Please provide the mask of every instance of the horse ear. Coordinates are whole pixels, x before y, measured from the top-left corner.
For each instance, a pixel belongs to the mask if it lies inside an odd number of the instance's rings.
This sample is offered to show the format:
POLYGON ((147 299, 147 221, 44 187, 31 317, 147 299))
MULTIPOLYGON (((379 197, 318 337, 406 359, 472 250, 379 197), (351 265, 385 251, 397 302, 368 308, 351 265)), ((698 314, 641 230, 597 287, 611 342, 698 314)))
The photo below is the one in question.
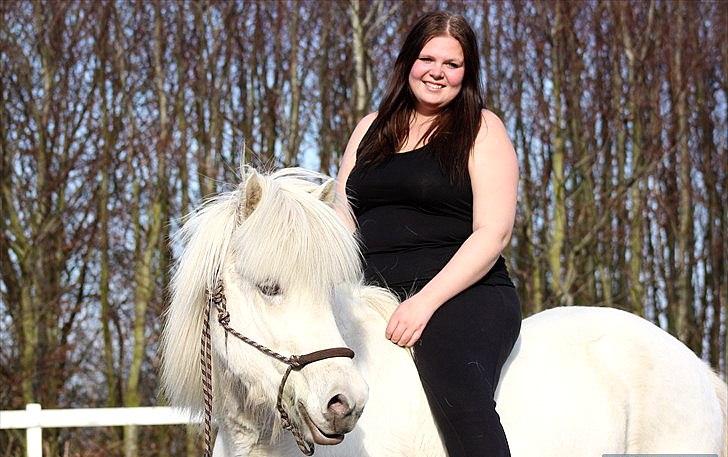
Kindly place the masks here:
POLYGON ((245 172, 244 180, 239 186, 242 193, 238 206, 237 212, 239 224, 252 213, 259 203, 262 195, 262 190, 261 177, 257 171, 250 167, 246 167, 245 172))
POLYGON ((334 204, 335 199, 336 195, 335 186, 335 179, 329 179, 321 185, 316 189, 313 195, 322 201, 330 206, 334 204))

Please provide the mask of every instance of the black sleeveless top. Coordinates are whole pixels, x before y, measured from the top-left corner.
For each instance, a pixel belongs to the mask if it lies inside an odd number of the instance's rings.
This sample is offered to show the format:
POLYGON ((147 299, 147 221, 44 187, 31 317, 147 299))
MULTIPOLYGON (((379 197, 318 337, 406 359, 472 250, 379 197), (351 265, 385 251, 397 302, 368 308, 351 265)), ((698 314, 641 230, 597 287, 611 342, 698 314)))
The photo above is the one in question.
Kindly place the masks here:
MULTIPOLYGON (((404 288, 412 292, 420 289, 442 269, 472 232, 472 193, 469 178, 464 186, 453 185, 439 163, 435 147, 429 145, 404 153, 393 154, 380 164, 364 167, 355 165, 347 181, 347 196, 357 219, 365 264, 365 277, 368 282, 391 288, 404 288)), ((508 274, 504 258, 500 255, 493 267, 478 283, 484 284, 513 286, 508 274)))

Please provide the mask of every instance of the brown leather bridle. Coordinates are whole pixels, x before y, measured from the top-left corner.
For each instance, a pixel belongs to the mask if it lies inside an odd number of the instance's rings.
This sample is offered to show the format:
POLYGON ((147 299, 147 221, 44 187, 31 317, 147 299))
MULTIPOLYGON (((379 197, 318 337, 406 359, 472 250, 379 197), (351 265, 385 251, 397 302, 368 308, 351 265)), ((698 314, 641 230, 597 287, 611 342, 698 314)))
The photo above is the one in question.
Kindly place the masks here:
POLYGON ((291 371, 294 370, 298 371, 310 363, 331 358, 342 357, 353 358, 355 354, 350 348, 341 347, 326 349, 302 355, 292 355, 288 357, 282 355, 244 336, 229 326, 230 316, 226 306, 226 300, 222 278, 218 277, 213 292, 206 290, 207 298, 204 314, 204 322, 201 339, 201 364, 204 406, 205 457, 211 457, 211 420, 213 399, 212 394, 212 361, 210 327, 210 313, 212 306, 216 309, 218 321, 225 331, 225 337, 230 334, 267 355, 289 366, 282 377, 278 393, 276 407, 279 413, 284 428, 292 433, 301 451, 308 456, 314 453, 314 444, 306 442, 301 431, 290 419, 282 404, 282 400, 285 384, 291 371))

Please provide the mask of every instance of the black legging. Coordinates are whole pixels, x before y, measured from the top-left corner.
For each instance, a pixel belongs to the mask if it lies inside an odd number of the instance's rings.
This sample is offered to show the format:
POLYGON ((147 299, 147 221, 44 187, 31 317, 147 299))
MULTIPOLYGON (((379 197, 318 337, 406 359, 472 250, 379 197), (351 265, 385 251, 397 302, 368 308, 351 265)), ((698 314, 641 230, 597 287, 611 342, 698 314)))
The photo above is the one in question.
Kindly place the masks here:
POLYGON ((435 312, 414 349, 415 360, 435 421, 443 436, 449 457, 496 457, 511 456, 505 434, 495 407, 494 395, 503 365, 511 352, 520 331, 521 319, 520 303, 514 288, 509 286, 476 284, 456 296, 444 304, 435 312))

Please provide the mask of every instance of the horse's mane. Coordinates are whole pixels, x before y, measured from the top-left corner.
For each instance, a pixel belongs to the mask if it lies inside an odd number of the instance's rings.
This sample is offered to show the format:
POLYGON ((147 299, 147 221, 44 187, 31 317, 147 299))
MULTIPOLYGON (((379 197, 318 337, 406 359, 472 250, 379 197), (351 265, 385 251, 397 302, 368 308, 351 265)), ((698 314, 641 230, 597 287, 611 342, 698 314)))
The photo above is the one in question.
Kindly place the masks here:
POLYGON ((176 265, 171 285, 171 299, 161 343, 163 392, 173 405, 187 408, 198 416, 203 408, 200 368, 201 333, 204 321, 205 291, 213 287, 216 278, 230 257, 236 259, 236 272, 242 270, 256 281, 274 274, 281 284, 295 284, 300 281, 316 285, 361 281, 361 269, 358 247, 355 239, 337 217, 332 207, 319 199, 329 177, 302 169, 284 169, 269 175, 255 174, 261 198, 247 219, 240 221, 240 207, 246 192, 245 181, 233 191, 222 193, 210 199, 188 216, 181 230, 175 235, 173 243, 183 245, 182 251, 176 265))
POLYGON ((323 178, 321 174, 297 168, 279 170, 262 183, 264 188, 263 197, 255 210, 236 233, 233 241, 237 272, 255 281, 263 281, 274 278, 283 286, 324 289, 332 284, 356 282, 361 278, 361 265, 358 246, 355 239, 337 216, 332 206, 321 202, 319 192, 323 187, 317 183, 323 178), (246 243, 245 240, 255 240, 255 243, 246 243))
POLYGON ((162 352, 162 383, 164 394, 174 405, 189 408, 192 413, 199 414, 203 408, 200 358, 201 334, 204 321, 205 290, 212 289, 215 278, 226 256, 235 225, 238 191, 222 193, 206 201, 201 208, 187 216, 186 222, 173 238, 173 243, 181 243, 184 247, 176 265, 171 285, 171 304, 167 312, 160 348, 162 352))
POLYGON ((364 304, 373 310, 386 321, 388 321, 399 303, 397 297, 390 291, 384 288, 373 286, 366 286, 362 285, 360 289, 360 297, 364 304))

